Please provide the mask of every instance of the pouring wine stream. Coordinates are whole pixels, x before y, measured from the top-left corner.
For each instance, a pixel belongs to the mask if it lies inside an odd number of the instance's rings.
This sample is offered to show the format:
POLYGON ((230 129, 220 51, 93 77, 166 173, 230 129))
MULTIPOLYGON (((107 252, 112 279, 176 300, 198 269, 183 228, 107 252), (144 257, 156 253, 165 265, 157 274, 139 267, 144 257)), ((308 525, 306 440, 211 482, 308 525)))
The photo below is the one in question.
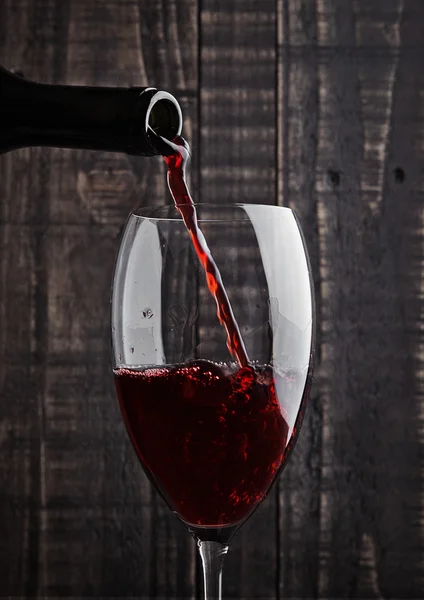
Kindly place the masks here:
POLYGON ((199 227, 196 210, 186 182, 186 168, 190 159, 190 146, 182 136, 178 136, 171 142, 164 138, 160 139, 171 148, 173 152, 163 156, 168 168, 168 184, 171 195, 189 233, 197 255, 204 269, 208 288, 215 300, 217 308, 217 316, 219 321, 225 328, 227 335, 227 346, 230 353, 237 361, 240 367, 249 367, 249 361, 245 346, 218 268, 213 258, 204 235, 199 227))

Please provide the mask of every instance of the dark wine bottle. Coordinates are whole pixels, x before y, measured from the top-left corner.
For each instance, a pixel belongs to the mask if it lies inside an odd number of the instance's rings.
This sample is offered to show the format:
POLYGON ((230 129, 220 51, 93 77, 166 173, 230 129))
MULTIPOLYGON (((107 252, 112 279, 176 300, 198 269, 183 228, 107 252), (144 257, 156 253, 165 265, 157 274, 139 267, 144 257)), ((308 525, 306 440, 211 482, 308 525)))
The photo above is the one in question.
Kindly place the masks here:
POLYGON ((97 87, 42 84, 27 80, 0 67, 0 153, 23 147, 43 146, 123 152, 131 155, 150 156, 172 152, 161 137, 171 140, 182 132, 182 113, 177 100, 169 93, 152 88, 135 87, 127 88, 97 87))

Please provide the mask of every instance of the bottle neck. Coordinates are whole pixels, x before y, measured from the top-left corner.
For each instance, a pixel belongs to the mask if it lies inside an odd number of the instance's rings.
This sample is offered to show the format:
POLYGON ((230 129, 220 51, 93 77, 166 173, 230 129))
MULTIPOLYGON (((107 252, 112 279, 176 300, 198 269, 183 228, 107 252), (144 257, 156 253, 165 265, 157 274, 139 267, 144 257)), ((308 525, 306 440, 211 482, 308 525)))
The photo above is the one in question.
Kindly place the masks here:
POLYGON ((122 152, 135 155, 150 156, 161 153, 156 144, 157 139, 155 135, 150 135, 146 117, 157 90, 153 88, 120 88, 52 85, 30 82, 6 72, 7 76, 6 85, 1 85, 0 92, 1 99, 0 126, 0 151, 29 146, 44 146, 74 148, 122 152))

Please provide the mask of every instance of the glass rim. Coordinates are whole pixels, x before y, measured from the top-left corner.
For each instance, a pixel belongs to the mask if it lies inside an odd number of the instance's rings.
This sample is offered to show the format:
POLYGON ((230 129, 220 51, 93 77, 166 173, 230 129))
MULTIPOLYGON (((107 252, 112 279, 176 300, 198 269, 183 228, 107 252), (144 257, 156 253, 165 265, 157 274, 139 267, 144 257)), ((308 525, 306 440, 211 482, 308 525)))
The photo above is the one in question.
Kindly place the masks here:
MULTIPOLYGON (((181 222, 182 216, 157 216, 154 214, 164 210, 177 209, 186 205, 170 203, 170 204, 151 205, 136 208, 131 211, 129 218, 151 221, 174 222, 181 222)), ((208 209, 233 210, 237 208, 242 209, 246 207, 253 206, 262 208, 266 210, 272 209, 287 212, 285 213, 295 215, 294 210, 289 207, 269 204, 245 203, 224 203, 222 204, 197 202, 192 205, 197 209, 208 209)), ((228 220, 228 218, 215 216, 211 218, 205 217, 199 217, 199 222, 223 222, 228 220)), ((236 219, 241 222, 250 220, 246 214, 246 219, 236 219)))

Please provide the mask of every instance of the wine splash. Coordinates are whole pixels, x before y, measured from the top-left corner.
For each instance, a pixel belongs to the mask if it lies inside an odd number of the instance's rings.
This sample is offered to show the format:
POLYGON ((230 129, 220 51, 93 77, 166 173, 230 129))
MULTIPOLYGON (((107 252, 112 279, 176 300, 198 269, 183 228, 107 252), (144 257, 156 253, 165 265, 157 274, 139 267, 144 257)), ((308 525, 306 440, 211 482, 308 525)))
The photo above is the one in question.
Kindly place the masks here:
POLYGON ((180 365, 150 368, 142 370, 123 368, 115 371, 115 383, 122 413, 137 455, 152 480, 174 511, 189 525, 204 527, 219 527, 235 525, 245 520, 265 497, 285 460, 288 428, 275 391, 273 371, 271 367, 228 367, 202 360, 180 365))
POLYGON ((216 302, 218 320, 225 328, 227 335, 227 347, 238 363, 240 367, 248 367, 249 361, 244 343, 218 268, 212 256, 206 240, 199 226, 195 207, 186 182, 186 169, 190 156, 190 148, 186 140, 179 135, 171 142, 164 140, 173 149, 173 153, 163 157, 168 167, 168 186, 176 206, 182 217, 190 236, 197 255, 204 269, 208 288, 216 302))

